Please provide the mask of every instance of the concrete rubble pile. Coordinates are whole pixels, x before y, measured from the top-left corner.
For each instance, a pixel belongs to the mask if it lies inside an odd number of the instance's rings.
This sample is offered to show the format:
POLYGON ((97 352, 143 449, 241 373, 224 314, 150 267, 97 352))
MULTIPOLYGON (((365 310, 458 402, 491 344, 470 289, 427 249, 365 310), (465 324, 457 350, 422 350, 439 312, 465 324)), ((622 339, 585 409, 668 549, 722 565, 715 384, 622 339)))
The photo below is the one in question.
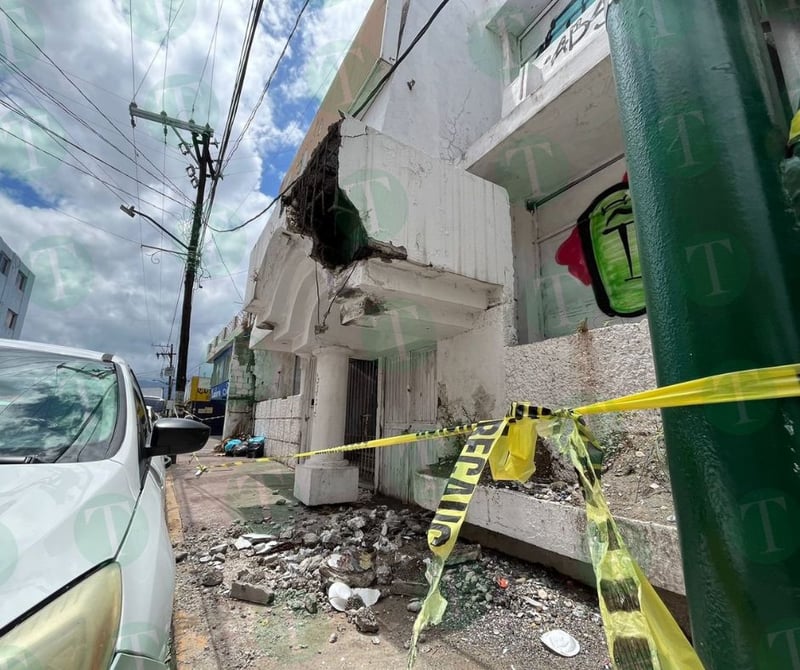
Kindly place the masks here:
MULTIPOLYGON (((370 508, 304 509, 302 517, 269 524, 268 532, 252 532, 239 521, 227 529, 227 536, 187 535, 181 556, 195 567, 199 584, 236 599, 264 606, 282 606, 309 617, 321 610, 328 613, 343 612, 348 622, 365 635, 375 635, 381 629, 374 605, 390 595, 408 598, 406 610, 417 613, 428 588, 425 573, 430 554, 425 538, 431 513, 382 505, 370 508)), ((492 610, 504 610, 545 630, 558 618, 563 626, 566 619, 581 627, 601 625, 596 608, 560 597, 547 575, 532 578, 517 561, 483 553, 480 546, 461 542, 454 551, 443 579, 442 590, 450 604, 445 618, 471 620, 492 610)))

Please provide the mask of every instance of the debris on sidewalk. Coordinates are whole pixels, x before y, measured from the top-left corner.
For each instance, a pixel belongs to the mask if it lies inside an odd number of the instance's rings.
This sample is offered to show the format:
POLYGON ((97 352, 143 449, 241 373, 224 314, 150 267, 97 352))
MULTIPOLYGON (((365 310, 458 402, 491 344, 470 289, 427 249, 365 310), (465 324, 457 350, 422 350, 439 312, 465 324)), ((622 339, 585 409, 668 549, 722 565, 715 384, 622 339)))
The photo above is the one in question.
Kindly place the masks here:
POLYGON ((231 590, 230 594, 232 598, 257 604, 264 605, 268 605, 272 604, 275 598, 274 592, 265 587, 237 581, 231 583, 231 590))
POLYGON ((556 629, 547 632, 542 635, 540 639, 547 648, 559 655, 565 657, 572 657, 577 655, 580 651, 580 646, 577 640, 568 633, 560 629, 556 629))
MULTIPOLYGON (((250 606, 266 608, 271 617, 291 617, 296 625, 314 628, 333 617, 341 617, 333 634, 328 628, 322 640, 326 644, 342 639, 348 629, 355 635, 378 639, 410 636, 411 627, 429 587, 425 575, 430 556, 426 536, 432 512, 377 503, 372 507, 362 505, 315 508, 273 508, 275 520, 266 510, 253 511, 258 521, 235 523, 194 533, 188 528, 179 549, 188 553, 180 568, 195 574, 195 585, 229 587, 225 591, 200 589, 206 596, 244 602, 237 625, 242 626, 250 606)), ((467 542, 458 542, 442 579, 442 594, 450 603, 442 624, 427 632, 429 642, 423 646, 431 652, 431 640, 455 631, 464 631, 463 642, 471 648, 510 648, 519 660, 523 648, 541 659, 556 652, 567 658, 576 647, 581 651, 579 668, 597 668, 591 664, 604 644, 602 623, 590 589, 575 595, 576 588, 566 579, 467 542), (575 646, 551 634, 539 640, 543 632, 570 629, 575 646)))

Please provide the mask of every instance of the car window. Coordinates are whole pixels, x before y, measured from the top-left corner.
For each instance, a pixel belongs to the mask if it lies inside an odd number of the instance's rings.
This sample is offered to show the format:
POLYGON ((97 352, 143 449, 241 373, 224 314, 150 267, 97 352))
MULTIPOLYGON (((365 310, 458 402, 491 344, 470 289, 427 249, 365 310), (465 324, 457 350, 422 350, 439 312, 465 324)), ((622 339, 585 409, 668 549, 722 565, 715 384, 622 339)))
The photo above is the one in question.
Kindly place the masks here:
POLYGON ((0 347, 0 457, 31 456, 40 461, 77 460, 86 449, 91 453, 105 453, 112 440, 119 413, 119 388, 114 363, 70 357, 56 354, 0 347))
POLYGON ((143 453, 148 444, 150 429, 150 420, 143 394, 136 378, 135 374, 131 371, 132 384, 134 388, 134 399, 136 414, 138 443, 139 445, 140 453, 143 453))

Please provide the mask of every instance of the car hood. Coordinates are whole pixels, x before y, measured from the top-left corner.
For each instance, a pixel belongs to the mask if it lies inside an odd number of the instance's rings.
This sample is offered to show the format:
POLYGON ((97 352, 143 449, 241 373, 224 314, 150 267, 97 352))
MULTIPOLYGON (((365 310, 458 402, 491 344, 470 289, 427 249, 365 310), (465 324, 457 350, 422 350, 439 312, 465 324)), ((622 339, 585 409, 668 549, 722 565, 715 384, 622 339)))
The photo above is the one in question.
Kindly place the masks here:
POLYGON ((91 463, 0 465, 0 629, 92 568, 116 555, 130 523, 136 503, 136 497, 130 488, 123 465, 110 460, 91 463))

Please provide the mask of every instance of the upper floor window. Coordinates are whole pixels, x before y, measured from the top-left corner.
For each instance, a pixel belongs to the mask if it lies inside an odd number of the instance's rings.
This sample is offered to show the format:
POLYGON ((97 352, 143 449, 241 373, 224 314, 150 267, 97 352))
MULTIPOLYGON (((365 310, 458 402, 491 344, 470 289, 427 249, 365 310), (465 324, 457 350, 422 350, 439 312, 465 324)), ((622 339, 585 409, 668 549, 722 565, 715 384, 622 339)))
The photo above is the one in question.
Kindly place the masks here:
POLYGON ((24 273, 20 271, 17 275, 16 283, 17 287, 20 291, 24 291, 27 284, 27 277, 24 273))
POLYGON ((520 63, 523 64, 538 57, 565 32, 580 15, 592 4, 595 0, 555 0, 531 25, 522 35, 519 42, 520 50, 520 63))
POLYGON ((6 327, 10 330, 14 330, 17 324, 18 315, 13 311, 9 309, 6 316, 6 327))
POLYGON ((3 275, 7 275, 10 267, 11 263, 10 259, 8 255, 0 251, 0 271, 3 275))

